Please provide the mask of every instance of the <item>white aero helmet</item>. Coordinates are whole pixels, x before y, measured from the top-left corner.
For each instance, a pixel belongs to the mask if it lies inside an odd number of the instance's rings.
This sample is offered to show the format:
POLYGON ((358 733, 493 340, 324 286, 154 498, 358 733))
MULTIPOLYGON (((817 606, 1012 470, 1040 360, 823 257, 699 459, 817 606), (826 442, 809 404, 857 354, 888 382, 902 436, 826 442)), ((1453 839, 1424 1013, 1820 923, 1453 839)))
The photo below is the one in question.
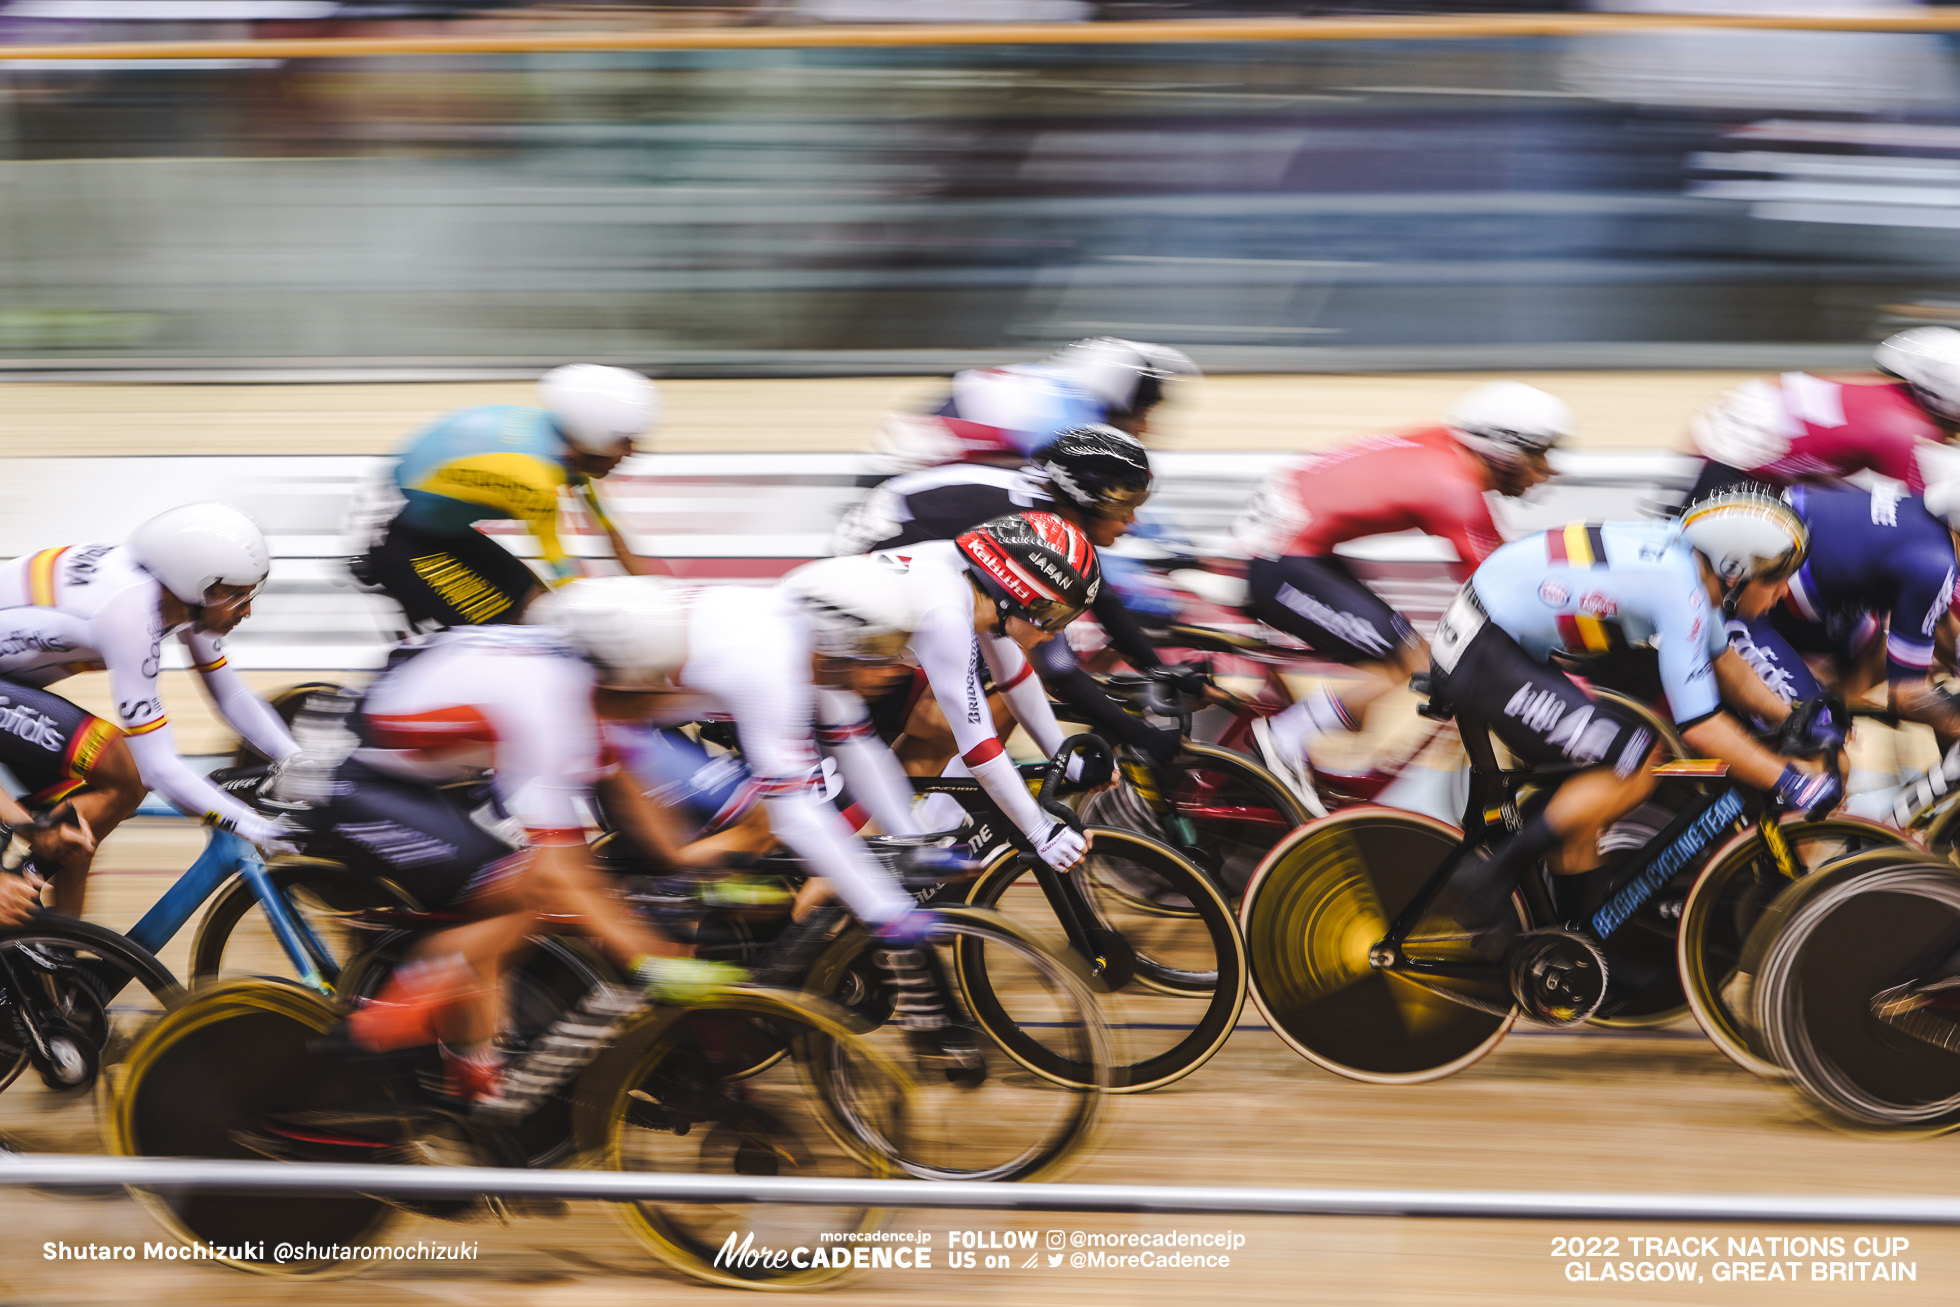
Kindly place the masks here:
POLYGON ((1499 381, 1483 384, 1461 396, 1447 418, 1446 425, 1457 440, 1489 460, 1510 467, 1530 455, 1543 453, 1570 436, 1574 423, 1570 408, 1554 395, 1517 381, 1499 381))
POLYGON ((1908 384, 1920 406, 1949 423, 1960 422, 1960 330, 1941 326, 1920 326, 1887 337, 1874 350, 1874 360, 1879 370, 1908 384))
POLYGON ((1165 383, 1179 377, 1196 377, 1203 374, 1185 353, 1169 347, 1111 337, 1097 337, 1076 341, 1045 360, 1045 365, 1066 375, 1075 385, 1102 401, 1111 413, 1134 414, 1148 409, 1164 399, 1165 383))
POLYGON ((827 656, 866 661, 888 661, 901 653, 918 624, 918 613, 910 588, 893 566, 872 554, 821 559, 792 570, 779 583, 782 591, 797 601, 809 619, 816 651, 827 656))
POLYGON ((1717 493, 1688 506, 1681 517, 1681 537, 1702 556, 1728 589, 1723 608, 1732 617, 1735 601, 1743 586, 1757 578, 1786 576, 1796 571, 1806 556, 1810 533, 1805 523, 1787 503, 1760 490, 1736 489, 1717 493))
POLYGON ((218 585, 245 586, 255 591, 264 584, 269 572, 269 552, 263 533, 254 520, 238 509, 218 503, 197 503, 170 509, 137 526, 125 543, 134 562, 153 577, 174 597, 195 608, 205 604, 211 587, 218 585))
POLYGON ((575 447, 587 453, 608 454, 616 452, 620 440, 633 440, 655 429, 663 415, 657 390, 646 377, 627 369, 595 364, 571 364, 551 370, 538 381, 539 404, 550 412, 561 432, 575 447))
POLYGON ((670 578, 642 576, 614 576, 579 579, 540 597, 526 609, 526 623, 559 627, 577 652, 598 669, 601 686, 631 691, 667 688, 686 659, 687 586, 670 578))

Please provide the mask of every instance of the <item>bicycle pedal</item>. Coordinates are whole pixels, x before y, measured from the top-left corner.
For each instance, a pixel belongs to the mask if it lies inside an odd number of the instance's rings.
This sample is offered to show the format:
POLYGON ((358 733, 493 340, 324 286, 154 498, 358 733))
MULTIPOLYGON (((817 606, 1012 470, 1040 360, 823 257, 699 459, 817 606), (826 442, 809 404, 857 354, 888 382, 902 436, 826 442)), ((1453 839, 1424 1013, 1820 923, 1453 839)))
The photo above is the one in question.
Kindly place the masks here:
POLYGON ((1608 973, 1606 960, 1598 945, 1586 935, 1565 929, 1541 929, 1524 933, 1511 948, 1507 970, 1513 997, 1526 1017, 1551 1026, 1568 1026, 1585 1020, 1596 1013, 1606 998, 1608 973))

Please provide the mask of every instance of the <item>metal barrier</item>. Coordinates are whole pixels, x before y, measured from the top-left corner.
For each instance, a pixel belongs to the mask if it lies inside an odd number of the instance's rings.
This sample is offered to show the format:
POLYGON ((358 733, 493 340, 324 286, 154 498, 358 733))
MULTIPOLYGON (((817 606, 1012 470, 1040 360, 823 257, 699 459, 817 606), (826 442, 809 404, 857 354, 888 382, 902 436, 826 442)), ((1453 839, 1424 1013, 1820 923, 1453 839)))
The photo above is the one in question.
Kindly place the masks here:
POLYGON ((293 1194, 351 1192, 452 1199, 488 1194, 545 1198, 714 1203, 743 1202, 1010 1211, 1063 1211, 1116 1213, 1446 1217, 1492 1219, 1662 1220, 1755 1223, 1960 1225, 1960 1199, 1807 1196, 1312 1189, 853 1180, 509 1169, 64 1156, 9 1156, 0 1161, 0 1186, 73 1189, 125 1184, 155 1189, 293 1194))

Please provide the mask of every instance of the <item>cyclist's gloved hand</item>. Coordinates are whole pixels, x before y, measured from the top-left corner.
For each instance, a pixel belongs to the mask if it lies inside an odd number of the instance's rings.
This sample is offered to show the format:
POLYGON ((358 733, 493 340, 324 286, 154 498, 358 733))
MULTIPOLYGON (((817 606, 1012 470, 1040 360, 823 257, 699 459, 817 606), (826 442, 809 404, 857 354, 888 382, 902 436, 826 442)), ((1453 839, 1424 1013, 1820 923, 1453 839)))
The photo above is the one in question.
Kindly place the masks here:
POLYGON ((1032 839, 1038 854, 1045 863, 1056 870, 1066 872, 1081 862, 1088 846, 1087 835, 1058 820, 1043 834, 1034 835, 1032 839))
POLYGON ((1775 796, 1787 806, 1802 812, 1808 819, 1822 816, 1837 806, 1843 796, 1843 785, 1835 774, 1828 772, 1812 774, 1801 771, 1793 764, 1787 764, 1775 785, 1775 796))
POLYGON ((1793 713, 1810 712, 1804 723, 1802 743, 1819 752, 1830 752, 1843 747, 1847 732, 1837 718, 1828 702, 1799 701, 1791 705, 1793 713), (1815 708, 1811 711, 1811 703, 1815 703, 1815 708))
POLYGON ((296 840, 304 833, 304 827, 286 816, 270 820, 254 815, 239 819, 236 823, 219 823, 227 826, 242 838, 255 845, 267 856, 294 855, 300 851, 296 840))
POLYGON ((928 909, 914 908, 897 917, 878 925, 873 932, 874 939, 881 945, 908 948, 921 947, 931 944, 939 925, 937 915, 928 909))

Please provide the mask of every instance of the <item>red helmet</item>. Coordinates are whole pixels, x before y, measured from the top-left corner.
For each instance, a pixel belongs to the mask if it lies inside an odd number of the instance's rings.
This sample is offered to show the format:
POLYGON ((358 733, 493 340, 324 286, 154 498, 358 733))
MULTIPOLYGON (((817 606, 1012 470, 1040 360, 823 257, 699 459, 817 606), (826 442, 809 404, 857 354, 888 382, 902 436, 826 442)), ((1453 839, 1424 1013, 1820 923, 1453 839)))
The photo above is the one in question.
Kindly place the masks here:
POLYGON ((966 558, 968 568, 984 592, 993 598, 1002 616, 1018 615, 1045 631, 1060 631, 1095 599, 1100 586, 1100 571, 1094 547, 1081 529, 1050 512, 1029 512, 1004 516, 982 524, 957 537, 955 543, 966 558))

